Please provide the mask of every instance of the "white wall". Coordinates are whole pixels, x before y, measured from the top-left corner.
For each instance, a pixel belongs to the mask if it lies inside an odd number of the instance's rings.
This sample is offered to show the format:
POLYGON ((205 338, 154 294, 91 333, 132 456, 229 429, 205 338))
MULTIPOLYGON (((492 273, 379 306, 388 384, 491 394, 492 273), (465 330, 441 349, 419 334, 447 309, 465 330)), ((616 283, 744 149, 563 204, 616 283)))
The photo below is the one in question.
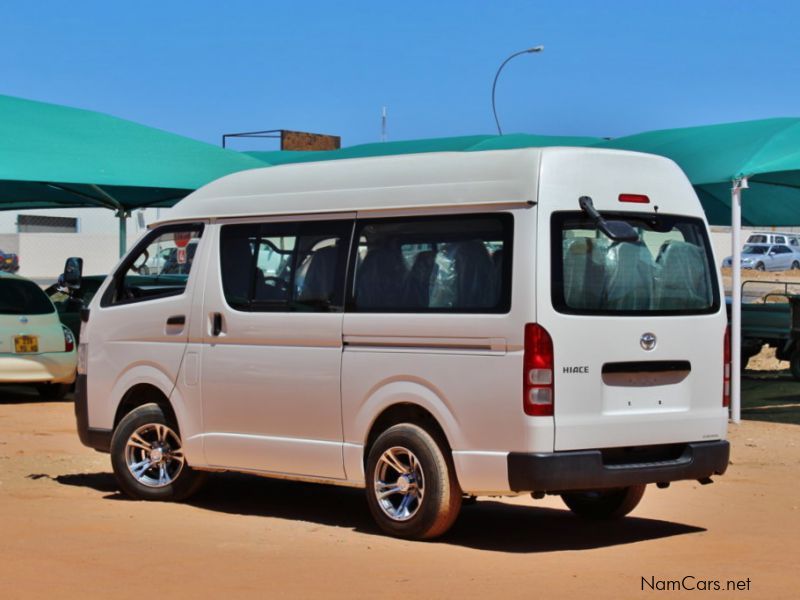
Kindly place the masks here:
MULTIPOLYGON (((108 273, 119 260, 119 244, 118 239, 119 221, 109 209, 50 209, 45 210, 0 211, 0 249, 18 254, 20 263, 19 275, 40 280, 54 280, 63 270, 65 259, 71 256, 81 256, 84 260, 84 273, 88 275, 108 273), (79 233, 17 233, 17 218, 18 214, 79 218, 79 233)), ((131 247, 146 232, 146 225, 167 214, 167 210, 146 209, 143 213, 145 227, 140 229, 136 210, 127 223, 127 246, 131 247)))
MULTIPOLYGON (((119 260, 118 235, 100 234, 34 233, 19 234, 18 252, 20 264, 19 274, 28 278, 54 280, 63 270, 65 260, 72 256, 78 256, 84 259, 84 275, 107 274, 119 260)), ((128 239, 128 247, 132 246, 140 236, 130 235, 128 239)))

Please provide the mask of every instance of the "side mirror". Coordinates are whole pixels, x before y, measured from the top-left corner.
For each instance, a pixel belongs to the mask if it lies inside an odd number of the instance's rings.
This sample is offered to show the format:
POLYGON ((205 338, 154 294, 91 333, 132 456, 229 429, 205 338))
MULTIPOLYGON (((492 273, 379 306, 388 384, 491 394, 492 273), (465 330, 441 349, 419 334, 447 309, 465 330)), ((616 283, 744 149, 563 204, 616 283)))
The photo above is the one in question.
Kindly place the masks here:
POLYGON ((80 288, 82 275, 83 262, 82 258, 76 257, 71 257, 66 260, 63 276, 63 283, 68 289, 75 290, 80 288))

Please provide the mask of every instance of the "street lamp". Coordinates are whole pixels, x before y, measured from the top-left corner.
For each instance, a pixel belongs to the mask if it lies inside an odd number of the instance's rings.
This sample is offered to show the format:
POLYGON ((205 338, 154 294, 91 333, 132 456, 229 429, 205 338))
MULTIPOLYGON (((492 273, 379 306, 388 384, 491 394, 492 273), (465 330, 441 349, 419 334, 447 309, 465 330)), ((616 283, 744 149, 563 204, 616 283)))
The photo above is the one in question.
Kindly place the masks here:
POLYGON ((497 70, 492 87, 492 107, 499 135, 502 135, 500 124, 497 115, 495 105, 495 94, 496 84, 500 74, 505 65, 511 60, 519 55, 531 53, 538 53, 544 50, 544 45, 539 45, 515 53, 506 58, 497 70))

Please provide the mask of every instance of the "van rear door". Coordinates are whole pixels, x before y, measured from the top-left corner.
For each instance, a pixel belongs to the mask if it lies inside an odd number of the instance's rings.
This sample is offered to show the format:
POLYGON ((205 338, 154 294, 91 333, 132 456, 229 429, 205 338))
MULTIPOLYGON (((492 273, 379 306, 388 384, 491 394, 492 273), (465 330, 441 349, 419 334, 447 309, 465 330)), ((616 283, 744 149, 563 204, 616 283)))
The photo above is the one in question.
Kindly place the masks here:
POLYGON ((604 213, 605 218, 627 221, 638 233, 637 241, 616 241, 605 236, 591 218, 581 210, 551 212, 546 234, 550 247, 540 254, 551 258, 547 285, 539 278, 540 292, 549 287, 548 297, 539 296, 539 323, 550 332, 554 344, 555 450, 638 446, 718 439, 724 436, 723 379, 724 319, 721 313, 718 279, 704 221, 698 217, 639 212, 604 213))
POLYGON ((725 438, 728 411, 723 405, 724 341, 727 322, 720 295, 720 277, 712 253, 702 209, 688 178, 673 161, 653 155, 613 150, 554 148, 542 150, 539 180, 537 238, 536 321, 552 335, 554 355, 554 450, 564 450, 658 445, 725 438), (602 217, 627 221, 638 233, 636 241, 621 242, 607 238, 578 202, 582 196, 589 196, 602 217))

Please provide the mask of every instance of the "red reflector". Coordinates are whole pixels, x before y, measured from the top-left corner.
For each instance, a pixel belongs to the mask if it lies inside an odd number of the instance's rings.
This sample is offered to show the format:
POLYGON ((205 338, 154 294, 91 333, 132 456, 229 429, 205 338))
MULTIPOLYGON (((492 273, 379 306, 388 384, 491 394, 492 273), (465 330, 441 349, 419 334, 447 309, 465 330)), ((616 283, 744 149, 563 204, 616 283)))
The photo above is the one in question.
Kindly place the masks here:
POLYGON ((635 194, 619 194, 619 202, 638 203, 649 203, 650 201, 649 197, 645 195, 635 194))

